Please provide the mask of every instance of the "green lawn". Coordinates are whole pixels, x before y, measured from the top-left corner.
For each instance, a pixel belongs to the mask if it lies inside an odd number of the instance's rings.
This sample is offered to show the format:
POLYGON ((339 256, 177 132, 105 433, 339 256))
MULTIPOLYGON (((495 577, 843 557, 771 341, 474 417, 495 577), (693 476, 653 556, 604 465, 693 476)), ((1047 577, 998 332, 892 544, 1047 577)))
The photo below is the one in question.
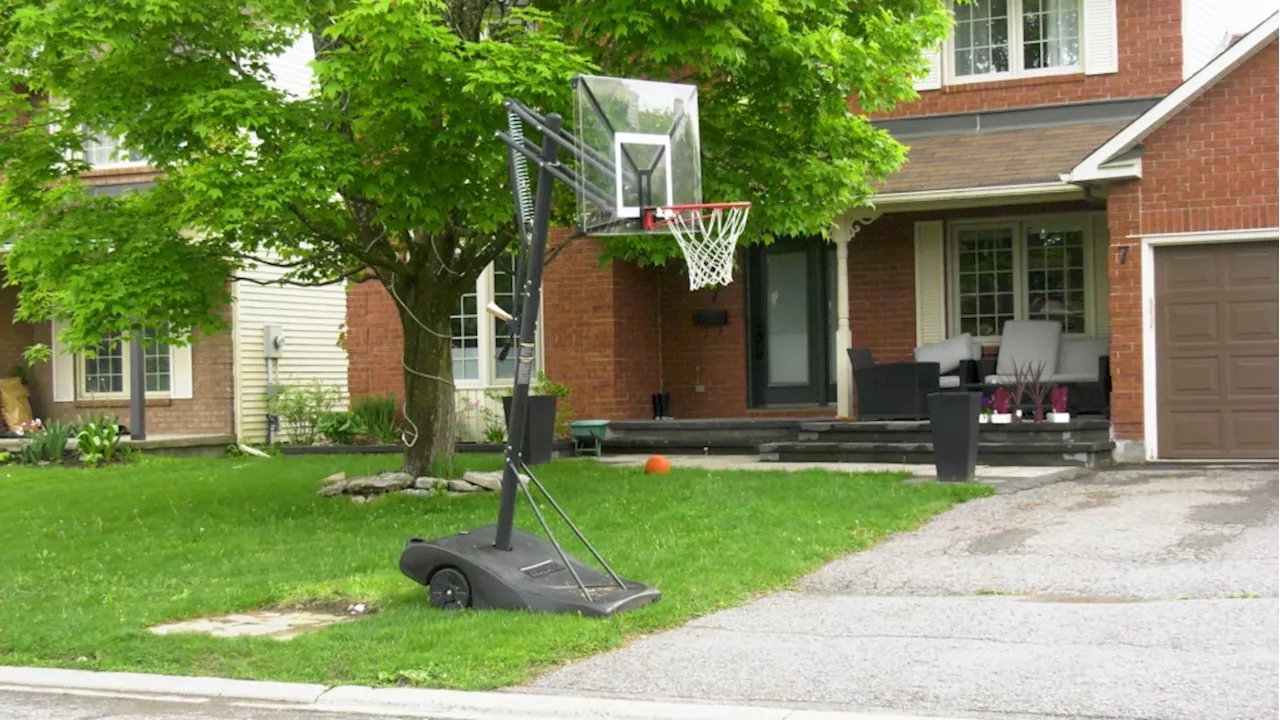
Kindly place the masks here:
MULTIPOLYGON (((655 585, 664 597, 652 606, 605 620, 494 611, 443 612, 429 607, 424 589, 401 575, 396 562, 406 536, 432 537, 495 521, 495 495, 424 499, 389 497, 367 505, 316 496, 320 479, 333 472, 364 473, 397 465, 396 456, 262 458, 183 460, 149 458, 128 466, 97 470, 0 466, 0 663, 334 683, 395 684, 480 689, 516 684, 550 665, 616 647, 632 636, 668 627, 787 585, 831 558, 868 547, 892 532, 908 530, 948 506, 989 492, 979 485, 901 484, 899 476, 675 470, 668 476, 644 476, 639 469, 600 466, 589 460, 565 460, 540 469, 539 476, 620 574, 655 585), (144 630, 154 624, 216 613, 345 599, 369 602, 377 613, 289 641, 153 635, 144 630)), ((472 467, 498 467, 498 457, 461 457, 472 467)), ((516 517, 525 528, 537 527, 526 505, 516 517)))

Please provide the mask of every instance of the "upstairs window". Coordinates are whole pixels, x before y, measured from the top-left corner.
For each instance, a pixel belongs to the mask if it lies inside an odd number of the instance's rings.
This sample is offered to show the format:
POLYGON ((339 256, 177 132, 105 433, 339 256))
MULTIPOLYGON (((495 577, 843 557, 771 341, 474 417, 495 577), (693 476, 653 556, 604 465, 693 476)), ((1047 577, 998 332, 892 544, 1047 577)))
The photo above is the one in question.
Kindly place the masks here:
POLYGON ((973 0, 969 3, 954 5, 955 27, 949 44, 950 74, 954 80, 990 80, 1041 74, 1049 74, 1079 71, 1081 67, 1081 23, 1080 0, 973 0))
POLYGON ((122 146, 119 140, 105 133, 95 133, 88 136, 83 145, 84 159, 95 168, 127 167, 145 165, 145 158, 139 154, 122 146))

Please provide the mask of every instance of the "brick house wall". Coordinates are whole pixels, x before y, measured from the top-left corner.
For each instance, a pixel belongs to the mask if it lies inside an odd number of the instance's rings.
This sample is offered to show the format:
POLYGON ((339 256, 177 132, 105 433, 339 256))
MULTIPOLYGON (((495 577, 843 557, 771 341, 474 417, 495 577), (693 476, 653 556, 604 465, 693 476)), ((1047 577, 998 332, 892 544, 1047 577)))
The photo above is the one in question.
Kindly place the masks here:
MULTIPOLYGON (((889 112, 872 114, 872 119, 899 118, 1115 99, 1162 96, 1182 82, 1182 0, 1117 0, 1118 73, 1093 75, 1077 74, 944 86, 938 90, 920 91, 918 100, 900 105, 889 112)), ((855 98, 852 103, 854 113, 859 112, 855 98)))
POLYGON ((1277 64, 1280 58, 1275 41, 1241 66, 1143 141, 1143 178, 1113 184, 1108 201, 1108 219, 1112 248, 1110 261, 1112 348, 1112 417, 1117 439, 1136 440, 1143 438, 1142 319, 1141 255, 1138 237, 1148 234, 1175 233, 1280 227, 1280 140, 1280 123, 1277 64))
MULTIPOLYGON (((234 340, 231 332, 226 331, 213 335, 200 335, 191 348, 193 397, 186 400, 148 399, 146 407, 147 431, 150 436, 177 434, 232 434, 234 430, 234 340)), ((102 414, 115 414, 127 426, 130 409, 129 400, 82 400, 66 403, 52 403, 52 363, 44 362, 33 366, 31 374, 31 390, 33 410, 37 417, 74 421, 78 416, 86 418, 102 414)), ((51 329, 48 323, 34 326, 34 341, 51 345, 51 329)))
POLYGON ((349 358, 348 371, 348 392, 352 398, 368 395, 393 394, 399 398, 403 398, 404 378, 401 362, 403 347, 403 331, 396 306, 390 295, 377 280, 349 285, 347 295, 347 323, 346 346, 349 358))

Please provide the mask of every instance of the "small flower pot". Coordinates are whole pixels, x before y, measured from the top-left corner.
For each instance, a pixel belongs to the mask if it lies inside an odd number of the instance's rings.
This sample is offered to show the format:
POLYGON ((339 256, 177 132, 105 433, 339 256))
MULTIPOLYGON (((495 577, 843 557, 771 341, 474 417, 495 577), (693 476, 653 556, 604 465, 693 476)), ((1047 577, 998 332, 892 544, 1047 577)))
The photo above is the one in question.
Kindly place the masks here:
POLYGON ((990 423, 995 424, 1008 424, 1012 423, 1013 415, 1009 413, 995 413, 991 415, 990 423))
POLYGON ((1070 422, 1070 412, 1051 412, 1047 414, 1049 422, 1058 423, 1066 423, 1070 422))
POLYGON ((991 421, 992 413, 983 413, 979 415, 979 424, 989 424, 991 421))

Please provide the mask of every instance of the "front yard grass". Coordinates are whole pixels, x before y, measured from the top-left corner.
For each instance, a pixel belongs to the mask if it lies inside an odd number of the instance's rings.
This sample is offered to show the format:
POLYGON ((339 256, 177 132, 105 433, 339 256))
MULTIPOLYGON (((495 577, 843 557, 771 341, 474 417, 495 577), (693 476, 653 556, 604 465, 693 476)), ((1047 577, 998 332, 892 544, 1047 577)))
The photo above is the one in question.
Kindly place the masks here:
MULTIPOLYGON (((894 474, 731 472, 676 469, 668 476, 646 476, 637 468, 608 467, 589 460, 564 460, 539 469, 539 476, 620 574, 656 586, 664 596, 652 606, 605 620, 511 612, 471 611, 448 613, 428 606, 425 589, 401 575, 396 562, 405 539, 415 534, 428 538, 494 522, 496 495, 422 499, 390 496, 366 505, 316 495, 321 478, 341 469, 351 475, 396 468, 397 456, 311 456, 264 459, 187 460, 148 458, 131 465, 101 469, 0 467, 0 663, 295 681, 487 689, 515 684, 554 664, 617 647, 630 637, 670 627, 789 584, 832 558, 866 548, 893 532, 908 530, 956 503, 988 493, 977 485, 905 484, 894 474), (284 642, 266 638, 220 639, 197 635, 154 636, 145 629, 161 623, 226 612, 347 601, 369 603, 377 612, 284 642)), ((500 458, 459 456, 464 465, 499 468, 500 458)), ((518 525, 536 531, 531 511, 523 504, 517 512, 518 525)), ((572 553, 590 557, 563 528, 556 529, 572 553)))

